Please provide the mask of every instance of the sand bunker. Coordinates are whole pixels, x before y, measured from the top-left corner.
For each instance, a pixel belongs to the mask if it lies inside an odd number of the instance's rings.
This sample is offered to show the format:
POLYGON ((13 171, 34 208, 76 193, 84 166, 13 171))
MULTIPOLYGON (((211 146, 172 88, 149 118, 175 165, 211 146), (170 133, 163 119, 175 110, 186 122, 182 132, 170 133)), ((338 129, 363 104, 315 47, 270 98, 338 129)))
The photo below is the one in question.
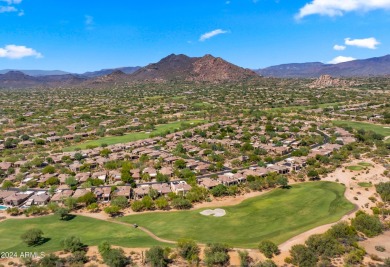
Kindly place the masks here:
POLYGON ((209 209, 205 210, 199 213, 206 216, 213 215, 215 217, 221 217, 226 215, 226 211, 223 209, 218 209, 210 210, 212 209, 209 209))

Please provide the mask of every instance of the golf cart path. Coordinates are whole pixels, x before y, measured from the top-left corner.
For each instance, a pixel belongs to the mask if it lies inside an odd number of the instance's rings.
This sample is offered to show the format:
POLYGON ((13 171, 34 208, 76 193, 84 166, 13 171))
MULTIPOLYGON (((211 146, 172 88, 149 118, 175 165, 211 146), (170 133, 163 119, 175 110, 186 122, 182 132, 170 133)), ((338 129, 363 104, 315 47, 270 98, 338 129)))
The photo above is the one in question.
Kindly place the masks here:
POLYGON ((149 230, 144 227, 140 226, 135 227, 134 224, 123 222, 111 219, 96 218, 98 219, 109 222, 127 226, 132 227, 138 229, 142 231, 148 235, 155 240, 160 242, 172 244, 176 244, 177 242, 174 241, 161 238, 156 235, 149 230))

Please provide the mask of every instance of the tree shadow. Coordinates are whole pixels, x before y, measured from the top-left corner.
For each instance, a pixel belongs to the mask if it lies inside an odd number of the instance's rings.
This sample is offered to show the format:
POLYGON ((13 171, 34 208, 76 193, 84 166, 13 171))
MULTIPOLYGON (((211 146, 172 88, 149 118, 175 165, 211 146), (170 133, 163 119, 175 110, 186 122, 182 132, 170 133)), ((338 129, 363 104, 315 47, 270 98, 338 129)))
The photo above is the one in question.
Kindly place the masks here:
POLYGON ((42 237, 38 242, 33 245, 32 246, 34 247, 42 245, 50 241, 52 239, 47 237, 42 237))
POLYGON ((69 221, 73 220, 76 216, 77 215, 69 214, 67 215, 63 218, 60 220, 65 221, 69 221))
POLYGON ((282 189, 287 189, 288 190, 292 188, 292 186, 290 185, 286 185, 288 186, 281 186, 282 189))

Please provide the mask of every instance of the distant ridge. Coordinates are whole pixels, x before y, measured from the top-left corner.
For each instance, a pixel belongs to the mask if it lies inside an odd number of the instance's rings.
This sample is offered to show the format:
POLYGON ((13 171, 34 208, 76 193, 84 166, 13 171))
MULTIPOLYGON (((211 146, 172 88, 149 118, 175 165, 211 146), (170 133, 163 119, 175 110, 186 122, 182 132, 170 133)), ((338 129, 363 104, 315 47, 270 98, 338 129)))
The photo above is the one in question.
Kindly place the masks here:
POLYGON ((53 87, 70 86, 77 85, 81 83, 86 80, 86 79, 77 75, 70 74, 60 75, 55 75, 39 76, 35 77, 27 75, 20 71, 10 71, 4 74, 0 74, 0 88, 18 88, 41 87, 53 87))
POLYGON ((390 75, 390 55, 386 55, 386 56, 357 60, 336 64, 326 64, 318 62, 285 64, 268 67, 263 69, 255 70, 255 72, 263 76, 281 78, 310 78, 319 77, 322 75, 330 75, 333 77, 358 77, 381 76, 390 75))
POLYGON ((138 70, 131 75, 131 79, 137 81, 180 81, 203 82, 209 82, 213 83, 222 82, 232 82, 243 81, 249 79, 258 78, 257 74, 251 70, 242 68, 228 62, 222 59, 211 55, 206 55, 202 57, 191 57, 181 54, 177 55, 171 54, 158 62, 150 64, 145 67, 138 70))
POLYGON ((323 75, 330 75, 333 77, 360 77, 381 76, 390 77, 390 55, 336 64, 326 64, 318 62, 286 64, 274 66, 254 71, 237 66, 222 59, 208 54, 202 57, 191 57, 181 54, 172 54, 155 63, 152 63, 144 67, 126 67, 114 69, 106 69, 94 72, 89 72, 82 74, 73 74, 61 71, 42 71, 38 70, 22 71, 18 71, 12 70, 0 75, 0 88, 67 87, 103 87, 113 85, 122 85, 134 83, 153 82, 163 82, 228 83, 243 82, 260 78, 260 76, 282 78, 317 78, 323 75), (31 75, 24 73, 28 71, 31 75))
POLYGON ((121 71, 126 74, 131 74, 141 68, 140 66, 135 66, 137 67, 125 67, 109 69, 104 69, 97 71, 87 72, 80 74, 82 75, 91 78, 107 75, 111 74, 118 70, 121 71))
POLYGON ((6 69, 2 69, 4 70, 0 70, 0 74, 4 74, 7 73, 11 71, 18 71, 23 73, 27 75, 36 77, 39 76, 58 75, 62 75, 71 74, 71 73, 59 70, 24 70, 6 69))

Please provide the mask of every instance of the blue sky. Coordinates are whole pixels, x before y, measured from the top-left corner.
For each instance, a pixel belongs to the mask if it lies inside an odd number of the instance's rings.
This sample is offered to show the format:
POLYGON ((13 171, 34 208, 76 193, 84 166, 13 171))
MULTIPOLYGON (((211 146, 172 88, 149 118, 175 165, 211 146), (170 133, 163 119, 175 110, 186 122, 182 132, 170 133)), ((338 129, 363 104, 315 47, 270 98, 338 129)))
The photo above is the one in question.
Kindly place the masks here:
POLYGON ((81 72, 115 67, 144 65, 155 62, 171 53, 182 53, 191 56, 201 56, 208 54, 221 57, 235 64, 250 68, 257 68, 284 63, 321 61, 325 63, 365 58, 390 54, 390 0, 220 0, 142 1, 124 0, 110 1, 70 0, 64 1, 42 0, 0 0, 0 69, 58 69, 73 72, 81 72))

